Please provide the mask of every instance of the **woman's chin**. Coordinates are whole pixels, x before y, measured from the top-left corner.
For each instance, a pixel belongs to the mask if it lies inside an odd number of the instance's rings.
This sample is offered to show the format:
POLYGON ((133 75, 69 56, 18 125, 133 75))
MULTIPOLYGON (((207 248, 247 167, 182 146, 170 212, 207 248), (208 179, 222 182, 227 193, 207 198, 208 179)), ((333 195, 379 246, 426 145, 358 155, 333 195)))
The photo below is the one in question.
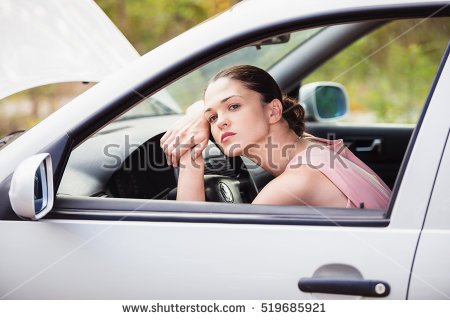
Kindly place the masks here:
POLYGON ((231 144, 229 145, 222 145, 221 148, 226 156, 231 157, 241 156, 243 154, 242 149, 241 147, 236 145, 231 144))

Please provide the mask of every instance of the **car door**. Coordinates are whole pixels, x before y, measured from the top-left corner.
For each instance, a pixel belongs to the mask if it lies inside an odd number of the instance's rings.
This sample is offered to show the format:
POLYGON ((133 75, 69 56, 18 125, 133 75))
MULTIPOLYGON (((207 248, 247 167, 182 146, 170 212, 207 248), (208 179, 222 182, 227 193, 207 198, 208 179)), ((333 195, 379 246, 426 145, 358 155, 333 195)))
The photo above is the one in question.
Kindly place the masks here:
MULTIPOLYGON (((0 246, 2 261, 0 269, 1 297, 11 299, 21 298, 146 299, 296 299, 319 298, 359 298, 365 295, 401 299, 407 298, 413 260, 432 188, 448 133, 450 114, 445 102, 450 98, 447 88, 450 77, 450 66, 447 61, 447 51, 407 155, 408 162, 401 174, 400 183, 395 191, 387 215, 381 210, 308 208, 288 207, 276 209, 269 206, 240 204, 186 203, 152 200, 67 197, 60 196, 50 217, 37 222, 17 221, 4 221, 0 226, 0 246), (366 285, 369 281, 373 288, 372 293, 359 290, 359 285, 366 285), (325 283, 328 288, 325 293, 318 287, 325 283), (19 225, 23 236, 16 234, 19 225), (427 143, 433 137, 434 144, 427 143)), ((425 233, 416 256, 415 268, 425 261, 420 249, 428 237, 425 233)), ((414 279, 411 292, 417 292, 414 279)), ((433 295, 423 294, 422 299, 433 295)), ((431 251, 429 243, 425 251, 431 251)))
MULTIPOLYGON (((450 116, 445 102, 449 100, 448 83, 450 69, 446 55, 418 124, 415 128, 388 210, 346 209, 303 207, 287 207, 240 204, 174 202, 170 201, 58 195, 52 211, 41 221, 2 220, 0 226, 0 251, 2 255, 0 266, 0 297, 4 299, 266 299, 355 298, 377 294, 392 299, 406 299, 414 256, 448 130, 450 116), (368 280, 374 289, 369 293, 360 291, 358 285, 366 285, 368 280), (323 293, 316 285, 324 284, 334 290, 323 293), (348 287, 359 292, 342 291, 348 287)), ((111 95, 111 88, 119 90, 118 82, 103 83, 96 91, 104 94, 90 100, 89 91, 80 102, 92 102, 84 108, 94 106, 111 95)), ((111 109, 94 109, 95 114, 85 126, 91 126, 111 109)), ((73 117, 74 121, 79 120, 74 113, 62 110, 73 117)), ((83 141, 86 136, 74 137, 83 141)), ((61 118, 54 117, 52 123, 61 118)))

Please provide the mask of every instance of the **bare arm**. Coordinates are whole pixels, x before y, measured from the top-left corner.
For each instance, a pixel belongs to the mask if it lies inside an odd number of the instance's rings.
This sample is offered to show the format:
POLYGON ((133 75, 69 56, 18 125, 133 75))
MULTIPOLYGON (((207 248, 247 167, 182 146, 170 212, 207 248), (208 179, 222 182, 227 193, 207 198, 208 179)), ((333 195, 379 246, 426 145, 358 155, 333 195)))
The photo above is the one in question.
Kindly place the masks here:
POLYGON ((292 205, 310 205, 313 197, 313 190, 316 189, 314 176, 310 170, 302 170, 305 172, 286 172, 277 177, 266 185, 252 202, 254 204, 292 205), (299 180, 299 174, 301 177, 299 180))
POLYGON ((177 200, 186 201, 205 201, 204 178, 204 160, 202 154, 194 159, 193 160, 191 156, 191 152, 186 152, 180 159, 180 169, 178 181, 177 196, 177 200))
POLYGON ((204 180, 204 160, 202 156, 202 152, 207 146, 209 139, 209 124, 204 116, 204 106, 203 101, 198 101, 188 108, 185 116, 175 123, 164 135, 160 140, 160 144, 165 153, 168 164, 175 167, 179 165, 180 168, 178 180, 177 195, 177 200, 190 201, 205 201, 204 180))

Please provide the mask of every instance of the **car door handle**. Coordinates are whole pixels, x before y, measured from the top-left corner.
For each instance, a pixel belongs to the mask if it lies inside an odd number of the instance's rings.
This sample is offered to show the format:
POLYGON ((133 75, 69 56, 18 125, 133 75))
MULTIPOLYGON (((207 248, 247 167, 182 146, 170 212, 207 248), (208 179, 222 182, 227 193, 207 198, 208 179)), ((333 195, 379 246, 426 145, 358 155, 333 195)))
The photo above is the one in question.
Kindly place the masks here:
POLYGON ((369 297, 386 297, 390 292, 390 287, 386 282, 371 280, 340 280, 329 278, 303 278, 299 280, 298 286, 301 291, 306 292, 326 293, 348 295, 353 295, 369 297))
POLYGON ((370 146, 366 147, 356 147, 355 150, 357 152, 371 152, 375 149, 379 149, 376 151, 381 152, 381 150, 382 140, 377 138, 378 139, 373 139, 373 140, 370 146))

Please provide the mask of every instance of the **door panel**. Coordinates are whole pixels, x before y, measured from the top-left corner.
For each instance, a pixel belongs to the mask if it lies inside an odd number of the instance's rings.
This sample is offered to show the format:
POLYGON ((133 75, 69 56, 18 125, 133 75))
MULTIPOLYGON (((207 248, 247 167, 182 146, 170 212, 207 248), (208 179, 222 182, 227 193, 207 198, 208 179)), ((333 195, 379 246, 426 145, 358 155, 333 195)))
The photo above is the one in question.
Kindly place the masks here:
POLYGON ((0 224, 0 249, 2 256, 0 267, 0 296, 5 299, 277 299, 339 298, 339 295, 318 295, 302 292, 297 288, 300 278, 313 277, 325 269, 335 278, 343 280, 354 279, 353 275, 342 271, 342 265, 349 266, 367 280, 375 279, 387 282, 391 288, 390 299, 404 299, 418 232, 384 228, 216 224, 209 224, 124 221, 101 222, 83 221, 48 220, 36 222, 14 221, 0 224), (28 238, 36 241, 21 241, 19 234, 26 234, 28 238))

